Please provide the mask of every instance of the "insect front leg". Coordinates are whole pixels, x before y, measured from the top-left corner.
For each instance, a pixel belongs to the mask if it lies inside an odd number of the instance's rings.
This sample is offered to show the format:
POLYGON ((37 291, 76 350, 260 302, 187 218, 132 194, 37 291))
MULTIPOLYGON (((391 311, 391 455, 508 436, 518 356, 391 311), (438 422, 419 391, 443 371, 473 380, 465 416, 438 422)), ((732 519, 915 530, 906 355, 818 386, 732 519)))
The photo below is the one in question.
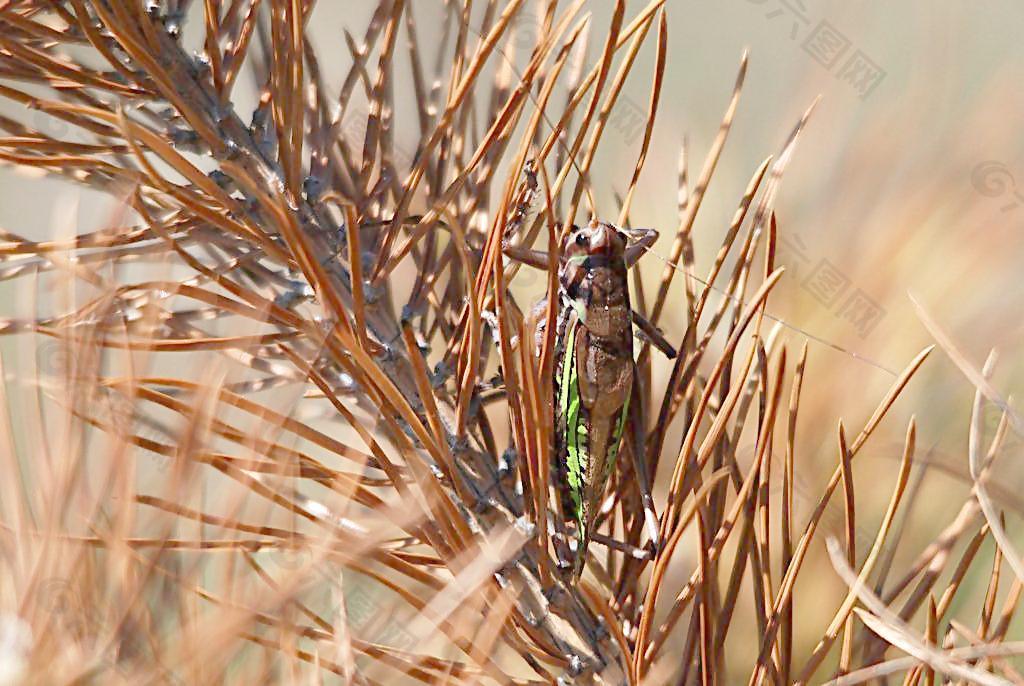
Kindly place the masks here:
POLYGON ((629 238, 630 244, 626 249, 624 257, 627 268, 633 267, 640 258, 656 241, 659 235, 658 231, 654 229, 619 229, 629 238))
POLYGON ((632 321, 651 343, 669 359, 675 359, 677 352, 668 341, 657 327, 645 317, 634 310, 631 310, 632 321))
POLYGON ((550 257, 547 252, 530 249, 519 245, 505 245, 502 250, 505 255, 514 260, 523 264, 539 269, 544 270, 548 269, 550 257))
MULTIPOLYGON (((644 253, 653 245, 659 234, 655 229, 620 229, 629 239, 630 243, 625 252, 624 258, 627 269, 633 267, 644 253)), ((631 313, 633 323, 643 332, 649 341, 669 359, 674 359, 677 353, 658 328, 634 309, 631 313)))

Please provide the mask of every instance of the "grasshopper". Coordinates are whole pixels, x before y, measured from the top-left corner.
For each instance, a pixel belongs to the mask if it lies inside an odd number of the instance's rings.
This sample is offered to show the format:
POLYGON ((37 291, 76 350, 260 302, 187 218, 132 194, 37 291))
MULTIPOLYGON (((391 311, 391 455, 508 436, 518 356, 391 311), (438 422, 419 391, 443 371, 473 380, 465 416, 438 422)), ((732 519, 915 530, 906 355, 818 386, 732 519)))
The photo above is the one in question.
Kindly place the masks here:
MULTIPOLYGON (((608 480, 613 471, 624 435, 632 436, 632 455, 645 517, 645 525, 654 548, 658 540, 658 521, 651 496, 644 446, 645 426, 633 352, 634 322, 645 332, 650 340, 672 358, 676 353, 655 328, 631 309, 627 272, 657 237, 657 232, 648 229, 628 230, 594 219, 586 227, 573 226, 563 237, 559 266, 559 286, 553 404, 555 434, 552 472, 560 497, 562 529, 571 528, 576 546, 560 552, 559 567, 575 581, 581 576, 608 480)), ((506 244, 503 251, 510 257, 537 268, 546 268, 548 255, 506 244)), ((546 320, 541 308, 534 308, 537 321, 546 320)))

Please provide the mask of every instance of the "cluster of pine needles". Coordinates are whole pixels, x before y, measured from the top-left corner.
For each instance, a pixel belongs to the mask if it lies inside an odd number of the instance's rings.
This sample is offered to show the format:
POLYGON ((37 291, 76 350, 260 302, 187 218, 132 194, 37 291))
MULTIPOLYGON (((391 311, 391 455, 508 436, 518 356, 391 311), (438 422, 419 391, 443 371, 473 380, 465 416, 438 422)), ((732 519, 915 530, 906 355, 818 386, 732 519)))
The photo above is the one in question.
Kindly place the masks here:
MULTIPOLYGON (((979 389, 969 455, 974 491, 936 541, 896 548, 916 447, 911 420, 898 468, 871 483, 892 493, 877 530, 863 540, 852 476, 857 457, 931 352, 909 360, 864 426, 851 433, 839 424, 833 472, 819 493, 799 494, 799 415, 809 349, 786 349, 786 332, 765 310, 786 266, 777 264, 774 201, 806 117, 752 175, 732 217, 719 217, 721 248, 699 271, 692 229, 728 137, 746 73, 745 56, 721 124, 693 184, 681 154, 677 227, 662 234, 667 256, 653 294, 635 280, 632 304, 655 325, 683 322, 663 334, 679 352, 670 363, 645 341, 637 353, 662 541, 652 560, 625 552, 646 544, 638 492, 626 458, 610 483, 599 530, 623 546, 592 545, 585 575, 574 585, 557 575, 551 535, 552 350, 530 346, 530 307, 515 284, 530 271, 502 255, 503 236, 554 252, 561 229, 596 212, 591 174, 600 144, 613 127, 627 77, 650 81, 643 136, 634 140, 614 223, 628 225, 669 64, 665 1, 655 0, 634 13, 618 0, 607 25, 596 25, 583 1, 378 2, 366 27, 338 29, 329 50, 315 47, 316 0, 0 0, 0 161, 29 173, 57 177, 112 198, 102 229, 84 232, 74 219, 39 242, 5 228, 0 245, 0 271, 8 291, 0 453, 0 678, 15 683, 587 683, 716 684, 863 683, 1022 683, 1012 659, 1024 646, 1007 639, 1024 573, 983 478, 1018 418, 1007 406, 991 445, 982 445, 978 416, 994 395, 982 370, 967 370, 979 389), (826 549, 843 592, 813 600, 832 620, 805 620, 793 609, 809 555, 826 549), (976 627, 949 616, 984 541, 997 543, 976 627), (820 525, 828 507, 842 508, 845 536, 827 537, 820 525), (652 75, 631 75, 643 49, 654 51, 652 75), (348 66, 336 84, 320 68, 328 61, 348 66), (417 109, 397 118, 397 96, 417 109)), ((533 283, 557 289, 555 266, 533 283)))

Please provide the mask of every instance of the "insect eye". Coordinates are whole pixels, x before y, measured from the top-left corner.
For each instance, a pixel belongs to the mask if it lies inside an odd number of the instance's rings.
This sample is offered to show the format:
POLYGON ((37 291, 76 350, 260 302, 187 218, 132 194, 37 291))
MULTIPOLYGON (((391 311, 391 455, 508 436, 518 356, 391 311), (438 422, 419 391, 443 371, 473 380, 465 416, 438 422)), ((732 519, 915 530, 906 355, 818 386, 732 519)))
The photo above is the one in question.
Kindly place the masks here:
POLYGON ((583 233, 578 233, 575 237, 575 241, 576 245, 581 246, 585 246, 588 242, 587 238, 583 233))

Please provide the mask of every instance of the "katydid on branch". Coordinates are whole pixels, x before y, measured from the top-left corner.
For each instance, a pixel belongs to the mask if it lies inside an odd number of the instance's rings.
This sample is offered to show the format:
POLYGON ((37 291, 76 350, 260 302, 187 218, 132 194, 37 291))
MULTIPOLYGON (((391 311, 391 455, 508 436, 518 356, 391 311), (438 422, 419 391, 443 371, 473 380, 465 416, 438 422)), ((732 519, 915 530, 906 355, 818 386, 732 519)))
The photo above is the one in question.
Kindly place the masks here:
MULTIPOLYGON (((560 250, 557 325, 553 386, 554 446, 552 472, 560 498, 560 530, 570 529, 576 545, 559 553, 558 565, 576 581, 583 572, 587 550, 624 435, 632 436, 631 455, 652 548, 657 548, 659 527, 651 496, 644 446, 646 433, 636 365, 633 354, 634 322, 652 343, 672 358, 676 353, 652 324, 631 309, 627 272, 657 237, 656 231, 625 229, 595 219, 582 228, 574 226, 564 234, 560 250)), ((514 245, 507 238, 502 249, 510 258, 546 270, 550 255, 514 245)))

